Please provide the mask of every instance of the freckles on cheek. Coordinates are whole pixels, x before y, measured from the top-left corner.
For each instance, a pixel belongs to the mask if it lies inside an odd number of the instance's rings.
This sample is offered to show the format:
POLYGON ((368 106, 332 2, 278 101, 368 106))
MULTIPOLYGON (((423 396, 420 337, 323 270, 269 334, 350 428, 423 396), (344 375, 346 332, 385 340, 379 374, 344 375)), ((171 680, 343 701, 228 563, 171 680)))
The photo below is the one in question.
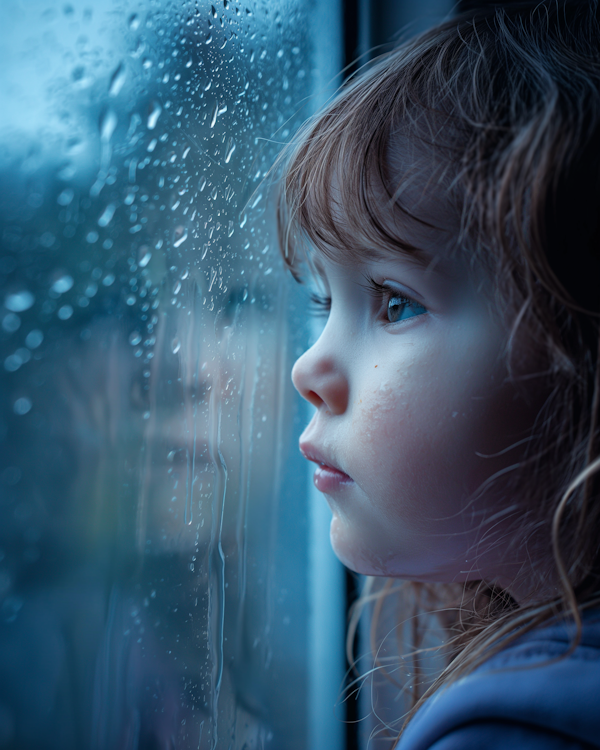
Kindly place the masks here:
POLYGON ((365 464, 389 474, 390 470, 390 462, 394 463, 398 456, 398 451, 409 428, 410 417, 408 395, 397 381, 387 378, 362 391, 355 405, 352 421, 352 434, 356 445, 360 445, 360 451, 357 455, 360 465, 365 464))

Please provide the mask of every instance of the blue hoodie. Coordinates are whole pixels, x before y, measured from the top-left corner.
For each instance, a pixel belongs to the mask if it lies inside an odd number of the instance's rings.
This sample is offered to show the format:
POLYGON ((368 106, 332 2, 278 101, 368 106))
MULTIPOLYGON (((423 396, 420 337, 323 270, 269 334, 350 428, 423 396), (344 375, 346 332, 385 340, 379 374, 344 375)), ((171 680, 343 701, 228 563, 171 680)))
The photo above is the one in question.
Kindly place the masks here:
POLYGON ((416 714, 405 730, 398 745, 398 750, 579 750, 600 747, 600 610, 593 610, 585 613, 582 642, 572 654, 557 660, 568 649, 574 630, 573 625, 553 624, 528 633, 491 658, 470 674, 436 693, 416 714))

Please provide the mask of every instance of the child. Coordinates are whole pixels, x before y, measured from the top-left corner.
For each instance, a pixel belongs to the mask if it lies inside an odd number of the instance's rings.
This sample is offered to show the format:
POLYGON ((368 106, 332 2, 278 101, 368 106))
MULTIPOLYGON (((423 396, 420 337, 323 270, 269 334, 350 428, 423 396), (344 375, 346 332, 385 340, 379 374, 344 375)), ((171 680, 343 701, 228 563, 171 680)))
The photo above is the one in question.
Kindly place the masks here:
POLYGON ((411 713, 397 744, 400 749, 565 748, 600 747, 600 450, 598 349, 600 306, 600 28, 597 1, 548 0, 474 12, 453 19, 399 48, 347 85, 322 114, 307 125, 286 166, 280 205, 280 227, 285 261, 298 278, 307 268, 321 291, 319 301, 329 316, 319 340, 293 367, 294 385, 316 410, 299 443, 303 455, 317 464, 314 481, 332 508, 331 542, 339 558, 355 572, 414 581, 448 631, 448 664, 411 713), (446 605, 459 583, 461 595, 452 607, 446 605))

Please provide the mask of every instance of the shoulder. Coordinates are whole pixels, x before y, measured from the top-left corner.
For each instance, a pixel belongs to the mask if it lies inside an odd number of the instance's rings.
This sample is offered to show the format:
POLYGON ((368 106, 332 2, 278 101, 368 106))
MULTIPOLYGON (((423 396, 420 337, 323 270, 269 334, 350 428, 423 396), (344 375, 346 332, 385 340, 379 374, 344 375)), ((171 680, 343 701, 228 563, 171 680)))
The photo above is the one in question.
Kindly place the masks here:
POLYGON ((414 717, 403 734, 397 750, 468 750, 476 748, 511 748, 527 750, 546 748, 553 750, 581 750, 585 748, 600 748, 600 610, 586 615, 582 642, 573 653, 565 657, 573 631, 566 626, 553 625, 531 632, 491 658, 471 674, 435 694, 414 717))

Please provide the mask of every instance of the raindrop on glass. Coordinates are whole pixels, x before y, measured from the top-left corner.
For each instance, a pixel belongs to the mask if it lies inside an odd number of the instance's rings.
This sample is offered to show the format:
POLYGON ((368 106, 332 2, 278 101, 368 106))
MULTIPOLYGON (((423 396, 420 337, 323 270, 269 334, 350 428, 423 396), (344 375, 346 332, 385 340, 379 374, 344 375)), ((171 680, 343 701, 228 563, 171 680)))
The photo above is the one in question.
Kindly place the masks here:
POLYGON ((139 332, 135 331, 130 334, 129 338, 129 342, 132 346, 136 346, 141 343, 142 338, 139 332))
POLYGON ((73 307, 70 305, 63 305, 58 309, 57 316, 62 320, 67 320, 72 317, 73 311, 73 307))
POLYGON ((177 227, 175 230, 175 240, 172 245, 177 248, 187 239, 188 235, 187 230, 183 227, 177 227))
POLYGON ((114 111, 110 108, 107 108, 102 114, 99 121, 99 128, 101 141, 107 143, 109 142, 113 134, 117 124, 117 117, 114 111))
POLYGON ((35 301, 35 297, 28 291, 24 290, 19 292, 7 295, 4 301, 4 306, 9 310, 16 313, 18 312, 22 312, 31 308, 35 301))
POLYGON ((44 337, 42 332, 38 329, 33 329, 27 336, 25 340, 25 345, 31 349, 37 348, 42 344, 44 337))
POLYGON ((152 254, 147 248, 144 253, 138 262, 139 267, 144 268, 147 266, 150 261, 152 257, 152 254))
POLYGON ((11 312, 6 315, 5 316, 2 321, 2 328, 8 333, 12 333, 17 331, 21 324, 21 321, 17 314, 11 312))
POLYGON ((68 291, 73 287, 74 281, 72 277, 67 274, 65 274, 60 277, 52 284, 51 289, 54 293, 58 294, 62 294, 68 291))
POLYGON ((175 337, 172 341, 172 350, 173 354, 177 354, 180 351, 181 347, 181 343, 178 337, 175 337))
POLYGON ((115 204, 111 203, 106 206, 106 207, 97 222, 100 227, 105 227, 109 224, 113 217, 115 212, 116 208, 115 204))
POLYGON ((32 407, 32 403, 30 399, 26 397, 21 397, 16 400, 13 405, 13 410, 15 414, 20 415, 25 415, 30 411, 32 407))
POLYGON ((210 126, 212 128, 213 128, 216 122, 219 111, 218 101, 214 107, 211 119, 210 126))
POLYGON ((156 126, 161 113, 162 109, 161 105, 154 99, 150 104, 148 112, 147 126, 149 130, 153 130, 156 126))
POLYGON ((114 72, 111 78, 109 86, 109 96, 117 96, 121 90, 124 84, 126 76, 125 68, 122 62, 114 72))
POLYGON ((234 138, 230 138, 227 145, 226 157, 225 158, 225 163, 229 163, 230 160, 236 148, 236 145, 233 139, 234 138))
POLYGON ((74 192, 71 188, 67 188, 60 193, 57 198, 57 204, 64 206, 70 205, 74 197, 74 192))

